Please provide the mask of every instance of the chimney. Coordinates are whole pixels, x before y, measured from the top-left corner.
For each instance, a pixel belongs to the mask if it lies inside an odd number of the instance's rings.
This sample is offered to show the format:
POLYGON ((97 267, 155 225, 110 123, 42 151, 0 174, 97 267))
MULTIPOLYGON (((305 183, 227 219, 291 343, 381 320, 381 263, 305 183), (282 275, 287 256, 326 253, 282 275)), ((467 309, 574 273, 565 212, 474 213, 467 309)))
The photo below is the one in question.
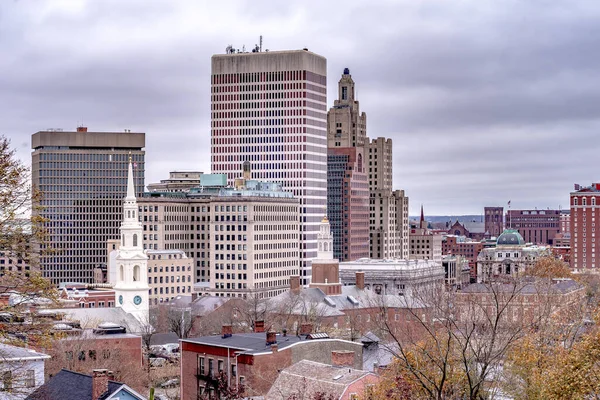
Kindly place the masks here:
POLYGON ((79 126, 78 128, 77 126, 77 132, 87 132, 87 130, 88 128, 83 126, 79 126))
POLYGON ((232 336, 232 326, 228 324, 224 325, 222 325, 222 338, 228 338, 232 336))
POLYGON ((293 294, 299 294, 300 292, 300 277, 296 275, 297 276, 290 276, 290 290, 291 290, 293 294))
POLYGON ((357 272, 356 273, 356 288, 360 290, 364 290, 365 286, 365 276, 364 272, 360 271, 359 271, 357 272))
POLYGON ((192 292, 191 296, 192 302, 198 299, 198 293, 196 292, 192 292))
POLYGON ((266 334, 266 345, 275 345, 277 344, 276 333, 275 331, 268 331, 266 334))
POLYGON ((300 327, 300 331, 299 334, 302 335, 308 335, 312 333, 313 331, 313 324, 311 323, 302 323, 300 327))
POLYGON ((92 400, 99 400, 103 394, 105 394, 108 390, 108 371, 105 369, 94 369, 92 372, 92 400))
POLYGON ((263 333, 265 330, 264 326, 264 322, 263 320, 259 320, 254 322, 254 332, 257 333, 263 333))
POLYGON ((331 361, 332 359, 331 365, 341 367, 352 367, 354 363, 354 351, 340 350, 334 350, 331 354, 331 361))

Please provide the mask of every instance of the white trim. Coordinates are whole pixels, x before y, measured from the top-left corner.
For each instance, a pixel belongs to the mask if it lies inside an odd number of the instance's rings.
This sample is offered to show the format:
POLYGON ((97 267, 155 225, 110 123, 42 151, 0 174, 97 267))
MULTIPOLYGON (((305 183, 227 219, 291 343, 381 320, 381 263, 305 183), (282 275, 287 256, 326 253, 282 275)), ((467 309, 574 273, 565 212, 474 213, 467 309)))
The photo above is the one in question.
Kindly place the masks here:
POLYGON ((146 398, 125 384, 122 384, 114 393, 104 400, 118 400, 119 398, 120 397, 115 397, 116 394, 122 390, 124 390, 130 394, 136 397, 140 400, 145 400, 146 398))

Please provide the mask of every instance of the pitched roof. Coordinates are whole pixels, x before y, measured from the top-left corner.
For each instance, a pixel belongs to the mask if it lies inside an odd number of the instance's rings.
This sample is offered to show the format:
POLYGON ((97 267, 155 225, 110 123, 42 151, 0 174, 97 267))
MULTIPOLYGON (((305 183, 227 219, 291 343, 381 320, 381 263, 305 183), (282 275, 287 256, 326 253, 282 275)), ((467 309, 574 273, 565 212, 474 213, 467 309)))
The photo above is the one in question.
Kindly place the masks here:
POLYGON ((267 394, 266 400, 274 399, 286 399, 296 395, 300 395, 304 398, 312 398, 313 395, 320 392, 338 399, 342 396, 349 385, 358 380, 370 375, 376 378, 375 375, 367 371, 358 370, 346 367, 339 367, 306 360, 302 360, 282 370, 275 382, 267 394))
POLYGON ((36 360, 48 359, 51 358, 49 355, 24 348, 1 343, 0 344, 0 363, 4 362, 13 361, 36 360))
MULTIPOLYGON (((25 400, 44 400, 49 399, 72 400, 92 400, 92 376, 63 369, 28 396, 25 400)), ((124 386, 125 384, 108 380, 108 391, 101 396, 99 400, 105 400, 124 386)))

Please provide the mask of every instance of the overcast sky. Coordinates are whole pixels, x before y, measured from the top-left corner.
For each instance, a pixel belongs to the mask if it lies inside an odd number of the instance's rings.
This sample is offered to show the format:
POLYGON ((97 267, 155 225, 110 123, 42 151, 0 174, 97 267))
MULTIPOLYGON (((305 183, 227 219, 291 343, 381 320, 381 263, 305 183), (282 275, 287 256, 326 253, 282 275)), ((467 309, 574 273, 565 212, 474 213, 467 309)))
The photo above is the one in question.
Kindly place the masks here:
POLYGON ((227 45, 253 47, 262 33, 265 47, 272 50, 308 48, 328 59, 328 103, 333 104, 337 83, 344 67, 349 67, 355 81, 362 111, 368 113, 368 136, 394 138, 394 188, 407 190, 412 215, 416 215, 422 202, 427 215, 481 213, 484 205, 505 205, 511 199, 513 208, 567 207, 573 183, 589 184, 600 179, 600 1, 513 0, 365 1, 265 1, 129 0, 0 0, 0 133, 9 137, 25 162, 30 163, 30 135, 45 128, 72 130, 82 122, 91 130, 146 131, 147 184, 167 177, 169 171, 178 169, 210 171, 210 55, 224 52, 227 45))

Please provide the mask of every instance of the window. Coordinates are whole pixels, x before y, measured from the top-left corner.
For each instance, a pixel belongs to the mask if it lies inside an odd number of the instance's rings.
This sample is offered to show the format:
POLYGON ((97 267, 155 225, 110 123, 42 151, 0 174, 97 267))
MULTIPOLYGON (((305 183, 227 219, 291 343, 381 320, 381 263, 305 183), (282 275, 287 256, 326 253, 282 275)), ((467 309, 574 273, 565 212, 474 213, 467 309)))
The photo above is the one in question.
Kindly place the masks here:
POLYGON ((208 373, 211 377, 213 374, 213 361, 214 361, 213 359, 209 359, 208 362, 208 373))
POLYGON ((5 371, 2 374, 3 391, 10 391, 12 390, 12 386, 13 380, 12 371, 5 371))
POLYGON ((139 235, 135 234, 133 236, 133 247, 137 247, 138 245, 138 236, 139 235))
POLYGON ((218 372, 222 372, 223 370, 223 360, 218 360, 218 372))
POLYGON ((237 364, 236 366, 235 364, 231 366, 231 374, 234 378, 237 374, 237 364))
POLYGON ((35 371, 33 370, 27 370, 25 374, 25 387, 30 388, 35 387, 35 371))
POLYGON ((199 357, 198 362, 199 373, 200 375, 204 375, 205 371, 205 358, 203 357, 199 357))

